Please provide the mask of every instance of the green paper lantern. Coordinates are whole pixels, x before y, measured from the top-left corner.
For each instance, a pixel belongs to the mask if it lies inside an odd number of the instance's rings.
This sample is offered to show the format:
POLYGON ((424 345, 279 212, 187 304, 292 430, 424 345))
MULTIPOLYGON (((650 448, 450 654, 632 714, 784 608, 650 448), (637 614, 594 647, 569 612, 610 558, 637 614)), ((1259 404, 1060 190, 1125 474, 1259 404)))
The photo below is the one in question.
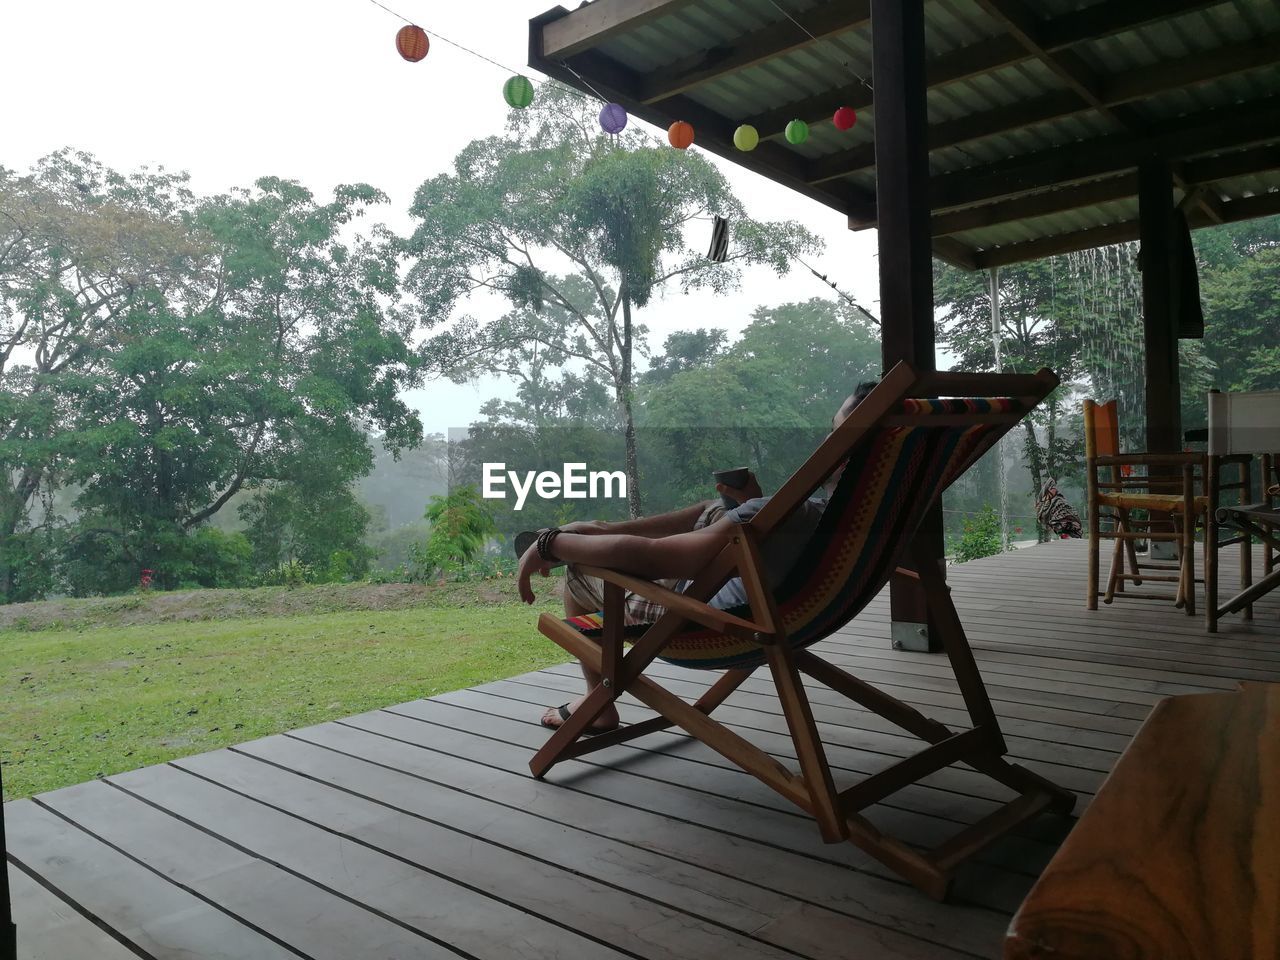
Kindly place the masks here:
POLYGON ((759 135, 757 130, 753 125, 745 124, 738 127, 735 132, 733 138, 734 145, 741 151, 745 152, 749 152, 755 149, 759 142, 759 135))
POLYGON ((534 89, 532 83, 527 77, 520 75, 514 75, 507 80, 503 88, 503 96, 510 107, 518 109, 523 109, 529 106, 534 97, 534 89))
POLYGON ((809 137, 809 126, 805 121, 798 119, 794 119, 787 124, 785 131, 785 136, 788 142, 794 145, 799 145, 805 143, 809 137))

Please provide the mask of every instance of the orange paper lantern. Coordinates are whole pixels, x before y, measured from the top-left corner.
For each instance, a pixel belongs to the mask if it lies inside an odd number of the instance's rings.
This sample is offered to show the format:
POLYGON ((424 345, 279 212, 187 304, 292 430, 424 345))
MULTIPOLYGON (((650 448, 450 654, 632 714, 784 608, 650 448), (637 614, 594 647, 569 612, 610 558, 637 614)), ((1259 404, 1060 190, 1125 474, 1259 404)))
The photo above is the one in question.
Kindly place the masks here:
POLYGON ((429 39, 426 33, 421 27, 414 25, 406 25, 397 32, 396 39, 396 47, 400 55, 407 61, 416 62, 420 61, 427 56, 429 49, 429 39))
POLYGON ((686 121, 676 121, 669 127, 668 138, 671 145, 676 148, 683 150, 690 146, 694 141, 694 127, 686 121))

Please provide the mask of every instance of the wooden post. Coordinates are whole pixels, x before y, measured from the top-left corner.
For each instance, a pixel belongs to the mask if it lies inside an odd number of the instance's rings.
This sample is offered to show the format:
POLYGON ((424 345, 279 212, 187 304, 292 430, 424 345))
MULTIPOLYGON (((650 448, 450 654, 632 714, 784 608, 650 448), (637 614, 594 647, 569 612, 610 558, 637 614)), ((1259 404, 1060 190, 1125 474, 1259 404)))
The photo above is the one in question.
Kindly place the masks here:
POLYGON ((1139 201, 1146 386, 1146 450, 1156 453, 1173 453, 1181 450, 1179 353, 1175 312, 1177 273, 1175 258, 1173 183, 1169 164, 1153 158, 1139 166, 1139 201))
MULTIPOLYGON (((1146 390, 1145 396, 1146 450, 1156 453, 1172 453, 1182 450, 1180 422, 1180 387, 1177 321, 1175 314, 1177 276, 1172 173, 1167 161, 1153 158, 1139 165, 1140 252, 1142 277, 1146 390)), ((1175 476, 1168 470, 1152 467, 1151 474, 1171 482, 1151 488, 1153 492, 1172 492, 1176 489, 1175 476)), ((1171 546, 1153 541, 1149 547, 1153 560, 1173 560, 1171 546)), ((1172 516, 1152 525, 1151 530, 1173 530, 1172 516)))
MULTIPOLYGON (((878 233, 883 359, 885 370, 905 359, 921 372, 936 370, 930 224, 923 0, 872 0, 873 83, 876 99, 876 140, 878 233)), ((896 576, 890 582, 893 645, 918 650, 941 651, 941 646, 928 628, 928 604, 919 580, 896 576)), ((932 556, 943 563, 943 526, 940 506, 927 513, 912 554, 932 556)))

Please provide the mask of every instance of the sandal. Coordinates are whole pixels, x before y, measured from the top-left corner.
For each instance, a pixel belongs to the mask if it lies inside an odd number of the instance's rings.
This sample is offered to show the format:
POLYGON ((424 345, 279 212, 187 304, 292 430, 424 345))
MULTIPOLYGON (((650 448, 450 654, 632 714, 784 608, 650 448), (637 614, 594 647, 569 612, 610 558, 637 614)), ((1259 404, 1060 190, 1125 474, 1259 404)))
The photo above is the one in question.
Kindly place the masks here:
MULTIPOLYGON (((550 724, 546 722, 545 715, 540 721, 541 725, 548 729, 553 730, 559 729, 560 725, 569 720, 571 713, 568 708, 569 704, 565 703, 556 708, 561 720, 561 724, 550 724)), ((596 736, 617 730, 620 724, 616 723, 607 727, 600 727, 590 726, 582 732, 582 736, 596 736)))

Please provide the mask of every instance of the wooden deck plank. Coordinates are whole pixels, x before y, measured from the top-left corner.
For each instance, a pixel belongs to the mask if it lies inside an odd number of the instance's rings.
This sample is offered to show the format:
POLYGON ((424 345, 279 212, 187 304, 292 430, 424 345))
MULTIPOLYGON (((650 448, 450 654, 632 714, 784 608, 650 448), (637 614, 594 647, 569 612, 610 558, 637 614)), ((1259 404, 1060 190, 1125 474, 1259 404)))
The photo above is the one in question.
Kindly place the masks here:
MULTIPOLYGON (((246 923, 214 908, 194 893, 149 870, 31 801, 16 801, 6 806, 6 827, 10 857, 55 886, 66 898, 117 930, 121 939, 156 960, 247 960, 298 960, 301 954, 275 942, 246 923)), ((60 960, 94 960, 96 953, 75 957, 69 954, 60 960)), ((25 925, 26 917, 20 914, 16 918, 19 927, 25 925)))
POLYGON ((488 886, 507 901, 519 896, 528 910, 554 914, 624 949, 649 957, 735 957, 743 954, 781 959, 787 955, 749 934, 771 923, 794 931, 794 914, 806 913, 806 924, 823 920, 828 933, 841 935, 812 945, 821 957, 843 956, 834 944, 858 943, 863 949, 901 949, 910 943, 905 937, 801 904, 701 870, 696 884, 689 881, 690 867, 493 801, 281 736, 252 744, 253 754, 224 751, 178 762, 177 766, 409 859, 437 869, 452 868, 456 876, 475 886, 488 886), (348 812, 366 808, 383 812, 357 828, 344 828, 348 812), (638 859, 657 876, 636 871, 638 859), (565 831, 574 830, 573 843, 566 843, 565 831), (526 857, 536 869, 521 867, 526 857))
MULTIPOLYGON (((812 827, 811 820, 738 768, 723 761, 713 752, 693 740, 686 751, 649 750, 629 744, 619 745, 584 762, 609 769, 621 765, 629 773, 775 810, 812 827)), ((968 825, 994 812, 1001 804, 984 799, 912 789, 894 797, 894 801, 869 807, 868 815, 882 830, 914 838, 918 845, 935 846, 968 825)), ((1057 822, 1048 840, 1037 838, 1034 833, 1015 834, 979 856, 977 863, 1025 874, 1038 875, 1062 839, 1068 824, 1057 822)), ((475 708, 531 726, 527 721, 510 714, 529 714, 524 702, 491 697, 477 702, 475 708)), ((626 706, 622 709, 640 719, 652 714, 626 706)), ((543 732, 529 728, 529 740, 536 743, 543 732)), ((847 786, 861 778, 849 776, 847 786)), ((1012 791, 1005 791, 1004 800, 1012 798, 1012 791)), ((504 727, 495 727, 501 737, 504 727)))
POLYGON ((898 880, 871 875, 799 850, 774 847, 760 838, 743 839, 717 827, 665 815, 646 802, 652 792, 639 788, 619 801, 578 784, 560 785, 527 777, 528 751, 475 735, 376 711, 347 721, 297 731, 293 736, 324 747, 391 766, 408 773, 446 782, 455 788, 507 799, 528 810, 597 834, 609 836, 711 872, 872 923, 888 925, 935 945, 945 944, 985 957, 1003 937, 1007 915, 950 903, 939 909, 898 880))
MULTIPOLYGON (((546 737, 537 720, 546 705, 570 699, 582 688, 577 668, 564 665, 87 784, 7 806, 21 956, 66 960, 319 957, 369 958, 541 956, 678 960, 683 957, 939 960, 997 957, 1011 912, 1072 821, 1047 816, 1024 825, 964 868, 957 879, 957 903, 934 904, 849 844, 823 845, 812 822, 682 731, 664 731, 555 768, 548 783, 528 777, 527 759, 546 737)), ((1166 602, 1120 601, 1092 612, 1084 609, 1086 554, 1082 542, 1058 542, 949 569, 950 585, 1015 760, 1078 792, 1082 811, 1153 705, 1169 692, 1230 690, 1241 680, 1280 680, 1280 594, 1263 599, 1252 622, 1229 616, 1216 636, 1166 602)), ((944 658, 891 649, 886 594, 815 651, 954 728, 967 727, 967 715, 944 658)), ((930 843, 989 811, 1009 793, 966 767, 946 768, 870 808, 872 820, 917 844, 930 843)), ((851 782, 884 769, 920 745, 887 722, 812 682, 809 691, 837 780, 851 782)), ((796 757, 768 678, 748 679, 716 716, 786 764, 796 757)), ((648 672, 681 696, 697 697, 716 675, 657 662, 648 672)), ((626 722, 649 714, 626 696, 619 707, 626 722)), ((1223 583, 1235 583, 1234 554, 1223 553, 1223 583)))
MULTIPOLYGON (((449 960, 458 954, 354 903, 334 887, 326 887, 289 871, 258 853, 251 853, 99 780, 49 793, 40 802, 163 876, 190 889, 233 916, 266 932, 299 956, 321 960, 347 960, 355 954, 381 960, 449 960)), ((375 886, 400 880, 392 870, 361 870, 357 862, 349 862, 345 882, 348 887, 375 886)), ((125 776, 144 781, 174 773, 161 764, 125 776)), ((320 839, 312 838, 300 855, 320 839)))
MULTIPOLYGON (((552 776, 555 783, 618 802, 635 804, 671 817, 711 826, 741 839, 761 839, 779 849, 791 850, 888 879, 896 879, 890 870, 848 843, 824 844, 811 820, 802 815, 764 805, 765 789, 744 775, 734 776, 732 771, 678 761, 660 754, 626 750, 613 765, 603 760, 579 760, 557 767, 552 776), (743 790, 754 791, 754 800, 740 799, 743 790)), ((1027 892, 1029 873, 1016 874, 979 863, 969 863, 956 883, 956 897, 998 911, 1015 908, 1027 892)), ((487 755, 510 751, 512 769, 527 763, 528 750, 546 737, 534 724, 490 716, 484 726, 492 737, 486 747, 487 755)), ((437 701, 417 701, 380 716, 373 722, 384 728, 396 720, 430 727, 451 708, 437 701)), ((938 825, 922 817, 909 817, 913 826, 925 831, 938 825)), ((421 731, 400 722, 395 728, 408 737, 421 736, 421 731)), ((462 731, 449 727, 455 737, 462 731)), ((370 717, 359 718, 362 727, 370 717)))
POLYGON ((17 960, 64 960, 69 957, 95 957, 99 960, 137 960, 138 954, 124 945, 65 900, 55 894, 12 863, 7 866, 13 913, 23 921, 17 932, 17 960))
MULTIPOLYGON (((147 818, 149 830, 172 830, 165 821, 198 825, 197 834, 216 836, 220 842, 255 851, 256 856, 278 868, 283 875, 300 878, 312 889, 311 904, 327 899, 358 906, 360 911, 325 912, 326 920, 314 934, 328 944, 331 936, 323 927, 333 924, 332 941, 349 928, 388 926, 373 943, 394 934, 404 943, 395 950, 417 950, 412 956, 448 956, 454 952, 486 960, 509 958, 513 943, 527 951, 583 960, 619 960, 624 954, 577 932, 472 889, 455 880, 421 868, 225 790, 164 764, 111 778, 117 787, 166 811, 147 818)), ((370 938, 353 931, 334 957, 349 958, 369 949, 370 938)))

